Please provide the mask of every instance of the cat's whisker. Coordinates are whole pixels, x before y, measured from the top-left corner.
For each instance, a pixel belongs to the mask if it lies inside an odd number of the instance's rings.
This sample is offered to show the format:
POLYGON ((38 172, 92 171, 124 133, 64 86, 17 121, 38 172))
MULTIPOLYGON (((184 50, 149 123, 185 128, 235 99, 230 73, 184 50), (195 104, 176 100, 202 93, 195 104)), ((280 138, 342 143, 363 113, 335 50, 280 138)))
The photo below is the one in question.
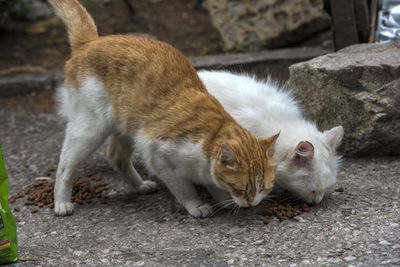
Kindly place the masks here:
POLYGON ((236 211, 241 207, 237 205, 233 207, 232 206, 231 213, 231 214, 235 215, 238 213, 236 211))
POLYGON ((240 208, 240 206, 237 206, 237 207, 234 214, 236 217, 238 215, 240 208))
POLYGON ((227 204, 223 206, 222 206, 216 210, 215 211, 213 214, 214 214, 222 210, 223 209, 228 207, 234 204, 235 203, 229 203, 227 204))
POLYGON ((272 198, 264 198, 261 202, 260 204, 265 205, 272 204, 270 203, 275 204, 277 203, 277 199, 274 197, 272 198))
POLYGON ((274 202, 275 200, 271 198, 265 198, 260 202, 260 204, 271 203, 269 202, 274 202))
POLYGON ((220 210, 232 204, 234 202, 231 200, 224 200, 226 201, 222 201, 213 205, 212 207, 214 211, 212 214, 212 215, 219 211, 220 210))
POLYGON ((222 205, 225 205, 226 203, 230 203, 234 201, 231 199, 227 199, 229 200, 225 200, 217 203, 212 206, 213 208, 217 208, 222 205))
POLYGON ((234 201, 229 201, 231 202, 226 203, 223 205, 222 205, 213 211, 211 215, 212 216, 221 210, 230 206, 233 204, 235 204, 234 201))
POLYGON ((232 207, 230 213, 233 214, 233 212, 236 207, 234 207, 236 206, 232 207))
POLYGON ((223 205, 213 211, 215 212, 211 213, 214 214, 223 209, 228 207, 232 205, 234 203, 228 203, 224 205, 223 205))

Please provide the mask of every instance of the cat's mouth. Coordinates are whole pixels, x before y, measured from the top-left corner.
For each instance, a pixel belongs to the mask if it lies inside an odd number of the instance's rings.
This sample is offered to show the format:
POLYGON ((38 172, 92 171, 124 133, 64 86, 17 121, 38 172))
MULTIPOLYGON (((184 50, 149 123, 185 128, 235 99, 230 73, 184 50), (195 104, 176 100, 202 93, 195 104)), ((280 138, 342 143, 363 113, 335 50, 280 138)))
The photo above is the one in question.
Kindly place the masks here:
POLYGON ((234 196, 232 197, 236 205, 240 206, 238 207, 242 207, 244 208, 256 206, 258 205, 260 201, 253 200, 255 201, 250 202, 246 200, 244 200, 240 198, 234 197, 234 196))

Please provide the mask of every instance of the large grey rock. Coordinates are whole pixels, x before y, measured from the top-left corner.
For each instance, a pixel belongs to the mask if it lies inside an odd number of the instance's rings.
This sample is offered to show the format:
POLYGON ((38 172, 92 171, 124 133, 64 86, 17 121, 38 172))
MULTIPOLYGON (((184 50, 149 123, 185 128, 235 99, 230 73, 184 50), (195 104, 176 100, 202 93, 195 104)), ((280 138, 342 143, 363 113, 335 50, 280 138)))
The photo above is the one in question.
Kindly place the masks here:
POLYGON ((208 0, 203 4, 209 12, 214 25, 220 33, 224 41, 224 45, 226 49, 244 50, 257 50, 263 48, 273 48, 280 47, 298 42, 311 34, 318 32, 329 27, 328 19, 322 14, 323 7, 322 0, 291 0, 287 1, 275 0, 242 1, 236 0, 208 0))
POLYGON ((391 43, 387 44, 369 44, 355 45, 341 50, 336 53, 324 55, 306 62, 296 64, 290 67, 290 82, 298 97, 302 102, 308 115, 315 120, 322 129, 327 129, 332 126, 341 124, 345 129, 345 135, 342 147, 344 154, 352 156, 371 156, 400 154, 400 43, 391 43))

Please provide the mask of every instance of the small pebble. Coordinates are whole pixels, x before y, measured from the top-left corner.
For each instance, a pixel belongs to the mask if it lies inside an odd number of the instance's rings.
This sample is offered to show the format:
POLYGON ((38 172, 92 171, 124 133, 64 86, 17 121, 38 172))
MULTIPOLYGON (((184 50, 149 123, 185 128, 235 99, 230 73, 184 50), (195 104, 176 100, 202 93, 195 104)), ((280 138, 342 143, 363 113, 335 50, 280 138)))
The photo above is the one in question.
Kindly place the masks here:
POLYGON ((343 259, 348 262, 352 261, 356 259, 356 257, 352 256, 348 256, 343 259))
POLYGON ((385 246, 389 246, 392 244, 386 240, 383 240, 378 243, 381 245, 385 246))

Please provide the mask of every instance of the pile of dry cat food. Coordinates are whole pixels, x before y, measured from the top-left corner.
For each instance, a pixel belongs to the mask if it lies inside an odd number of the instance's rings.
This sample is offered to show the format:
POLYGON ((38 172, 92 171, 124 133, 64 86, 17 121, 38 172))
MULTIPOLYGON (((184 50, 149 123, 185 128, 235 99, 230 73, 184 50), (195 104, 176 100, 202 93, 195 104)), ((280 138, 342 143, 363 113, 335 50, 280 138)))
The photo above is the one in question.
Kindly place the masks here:
MULTIPOLYGON (((37 182, 24 188, 23 190, 14 195, 9 198, 9 203, 14 203, 17 199, 27 197, 23 205, 32 206, 31 211, 32 213, 36 213, 38 209, 48 205, 49 208, 54 208, 54 200, 53 196, 54 192, 54 185, 55 183, 52 178, 48 177, 36 177, 37 182)), ((103 193, 109 189, 107 184, 101 181, 101 178, 97 177, 85 178, 75 177, 73 183, 72 201, 78 204, 91 203, 93 198, 102 198, 104 203, 108 197, 108 196, 103 193)), ((18 212, 21 209, 17 206, 14 206, 14 211, 18 212)))
MULTIPOLYGON (((268 199, 265 203, 263 208, 257 212, 258 215, 267 216, 277 216, 281 221, 286 220, 301 214, 310 210, 307 204, 303 201, 299 200, 289 193, 285 192, 279 196, 275 198, 268 199)), ((263 218, 263 222, 267 224, 271 221, 267 218, 263 218)))

